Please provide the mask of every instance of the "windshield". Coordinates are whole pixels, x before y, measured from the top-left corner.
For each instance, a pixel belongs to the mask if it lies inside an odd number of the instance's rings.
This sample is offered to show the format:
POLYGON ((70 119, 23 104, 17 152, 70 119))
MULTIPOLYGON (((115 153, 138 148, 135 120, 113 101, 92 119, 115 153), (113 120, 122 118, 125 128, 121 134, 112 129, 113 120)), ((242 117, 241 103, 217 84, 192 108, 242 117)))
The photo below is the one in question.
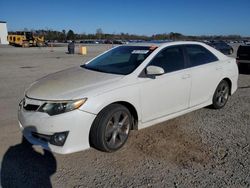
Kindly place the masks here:
POLYGON ((107 73, 120 74, 125 75, 129 74, 135 70, 150 54, 153 51, 151 51, 149 46, 119 46, 98 57, 87 64, 81 66, 87 69, 103 72, 107 73))

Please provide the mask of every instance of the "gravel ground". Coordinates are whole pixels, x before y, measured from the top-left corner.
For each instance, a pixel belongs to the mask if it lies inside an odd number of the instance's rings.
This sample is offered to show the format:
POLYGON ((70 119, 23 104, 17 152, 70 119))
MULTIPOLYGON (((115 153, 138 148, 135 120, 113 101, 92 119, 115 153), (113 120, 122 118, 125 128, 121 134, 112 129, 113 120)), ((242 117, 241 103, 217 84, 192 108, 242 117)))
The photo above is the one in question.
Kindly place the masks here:
POLYGON ((110 47, 105 45, 88 46, 89 52, 87 56, 65 54, 66 47, 48 48, 33 48, 25 49, 0 46, 0 143, 1 179, 2 187, 102 187, 250 187, 250 83, 250 69, 239 76, 239 89, 229 100, 225 108, 218 110, 204 108, 166 122, 138 131, 132 131, 127 144, 120 151, 113 153, 105 153, 92 149, 68 155, 57 155, 32 146, 21 140, 21 135, 18 126, 16 114, 18 102, 22 97, 25 88, 35 80, 50 73, 72 66, 81 64, 110 47))

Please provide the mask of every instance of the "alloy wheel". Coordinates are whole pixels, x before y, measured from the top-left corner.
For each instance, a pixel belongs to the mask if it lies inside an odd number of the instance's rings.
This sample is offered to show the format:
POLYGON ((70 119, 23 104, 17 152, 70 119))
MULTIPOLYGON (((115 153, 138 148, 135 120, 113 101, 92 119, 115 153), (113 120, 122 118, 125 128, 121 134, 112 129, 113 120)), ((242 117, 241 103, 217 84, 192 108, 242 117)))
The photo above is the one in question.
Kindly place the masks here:
POLYGON ((223 107, 226 103, 228 99, 229 93, 229 89, 228 85, 225 82, 221 83, 218 87, 216 92, 216 96, 215 99, 218 106, 223 107))
POLYGON ((123 145, 126 141, 127 140, 130 128, 130 119, 128 114, 124 111, 117 111, 112 115, 107 124, 105 134, 105 138, 106 144, 109 148, 114 149, 118 148, 123 145))

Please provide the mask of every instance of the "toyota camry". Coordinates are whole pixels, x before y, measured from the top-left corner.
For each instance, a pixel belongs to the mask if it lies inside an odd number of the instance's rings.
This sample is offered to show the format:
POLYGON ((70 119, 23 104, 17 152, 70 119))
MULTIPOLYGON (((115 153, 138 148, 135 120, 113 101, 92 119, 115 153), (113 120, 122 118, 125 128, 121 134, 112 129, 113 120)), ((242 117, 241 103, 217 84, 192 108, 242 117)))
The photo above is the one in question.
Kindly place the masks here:
POLYGON ((129 44, 118 46, 98 56, 84 64, 49 75, 38 80, 25 91, 25 96, 19 105, 18 116, 20 127, 25 138, 30 142, 53 152, 64 154, 84 150, 92 147, 102 151, 111 152, 118 150, 126 143, 131 130, 139 130, 201 108, 208 106, 219 109, 225 106, 229 98, 237 89, 238 71, 236 60, 226 56, 212 47, 200 42, 170 42, 159 44, 145 43, 129 44))

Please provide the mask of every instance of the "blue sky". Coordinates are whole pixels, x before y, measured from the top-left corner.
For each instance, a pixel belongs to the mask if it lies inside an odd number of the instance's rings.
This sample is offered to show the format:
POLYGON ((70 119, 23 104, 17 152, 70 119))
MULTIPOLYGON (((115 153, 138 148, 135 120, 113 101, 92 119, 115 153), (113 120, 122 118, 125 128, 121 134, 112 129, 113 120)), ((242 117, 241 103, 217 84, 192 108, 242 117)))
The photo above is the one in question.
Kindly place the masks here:
POLYGON ((21 30, 25 28, 32 29, 51 29, 55 30, 70 29, 77 33, 95 33, 97 28, 102 28, 103 32, 108 33, 118 33, 122 32, 129 33, 151 35, 157 33, 179 32, 188 35, 221 35, 236 34, 244 36, 250 36, 250 0, 158 0, 88 0, 53 0, 43 0, 37 1, 33 0, 1 0, 0 3, 1 10, 0 15, 0 20, 7 21, 8 30, 21 30))

